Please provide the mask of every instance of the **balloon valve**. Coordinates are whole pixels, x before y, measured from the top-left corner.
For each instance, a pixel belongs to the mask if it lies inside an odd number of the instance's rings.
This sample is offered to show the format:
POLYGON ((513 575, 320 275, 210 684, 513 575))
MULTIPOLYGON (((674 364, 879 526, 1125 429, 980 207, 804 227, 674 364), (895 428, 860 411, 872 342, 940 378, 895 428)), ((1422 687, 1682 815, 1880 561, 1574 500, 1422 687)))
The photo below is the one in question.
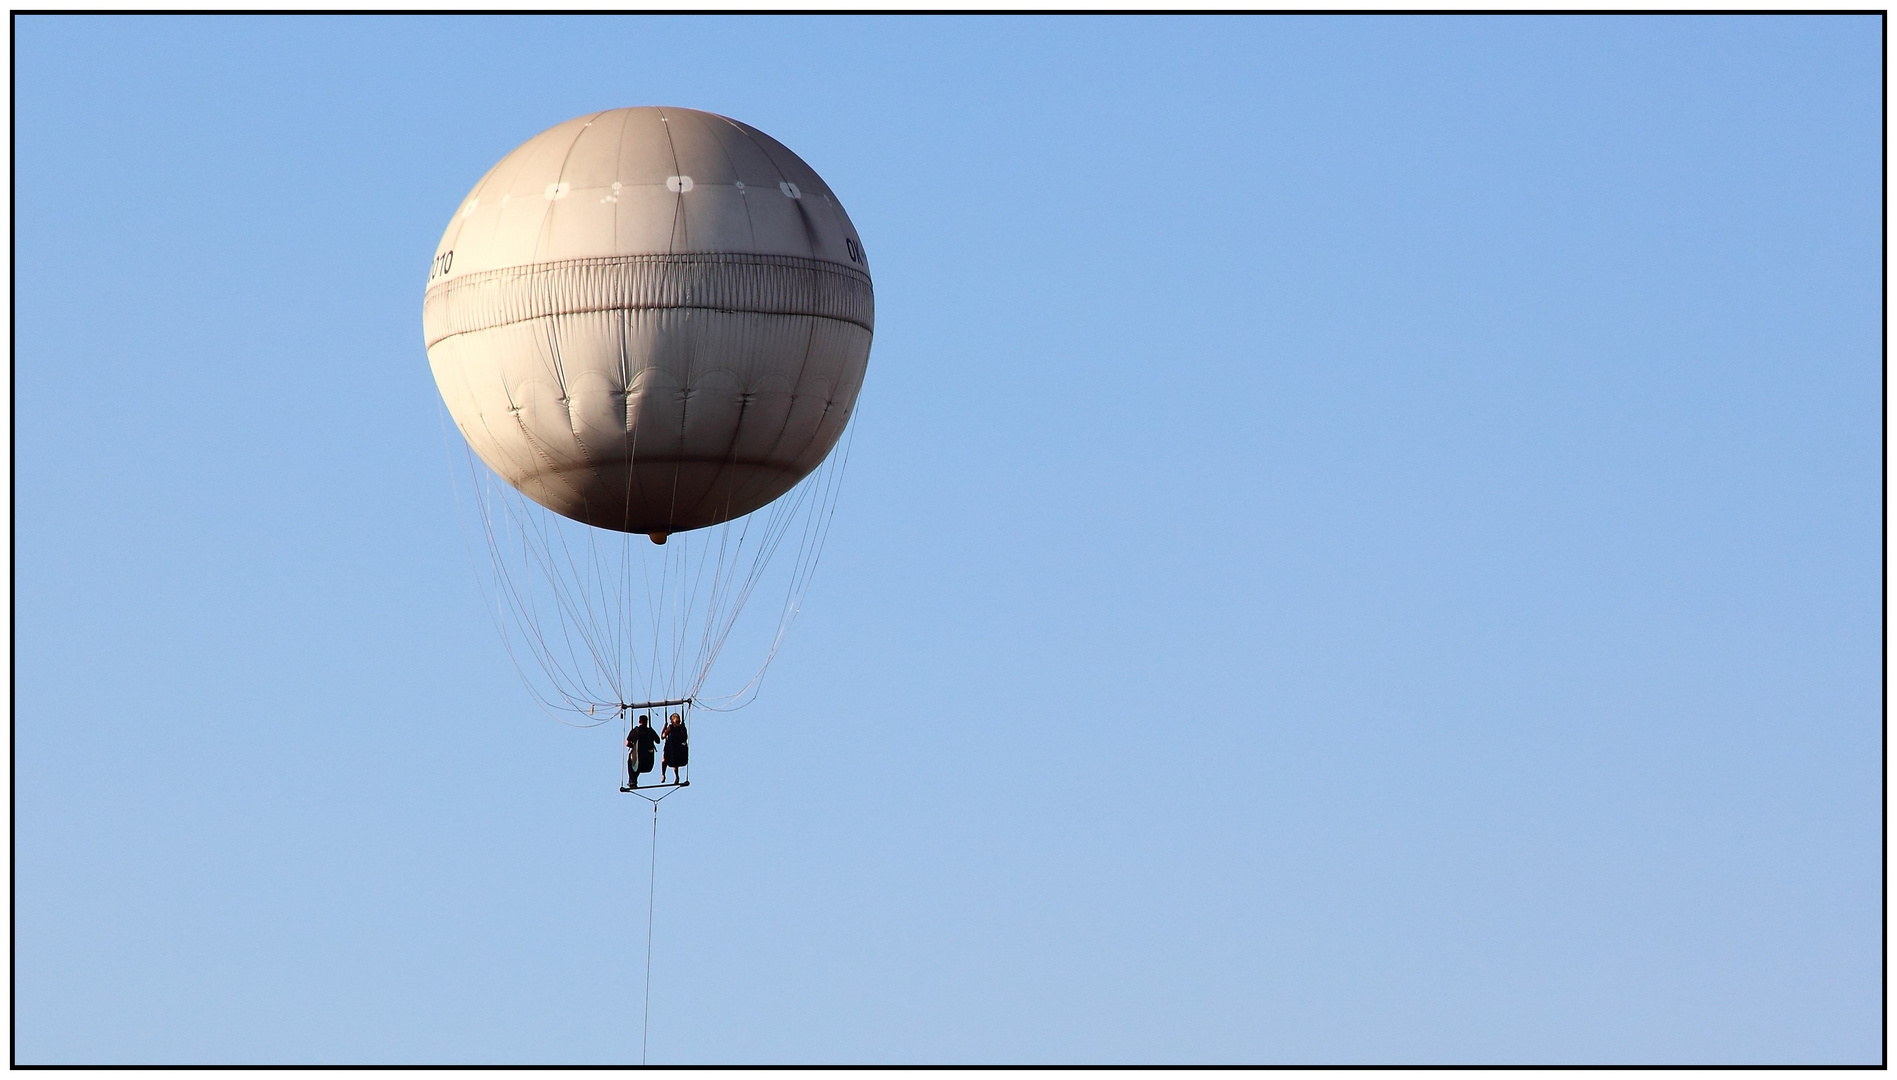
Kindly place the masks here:
POLYGON ((665 532, 652 532, 648 534, 649 538, 654 544, 661 545, 666 544, 669 534, 665 532))

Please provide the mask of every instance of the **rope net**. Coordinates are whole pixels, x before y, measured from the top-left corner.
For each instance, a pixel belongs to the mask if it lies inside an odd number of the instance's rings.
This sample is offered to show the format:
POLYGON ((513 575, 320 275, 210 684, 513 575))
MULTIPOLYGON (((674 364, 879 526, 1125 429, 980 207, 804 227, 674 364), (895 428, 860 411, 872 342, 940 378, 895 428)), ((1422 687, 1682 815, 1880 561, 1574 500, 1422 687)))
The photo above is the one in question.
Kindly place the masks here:
POLYGON ((674 534, 662 545, 647 537, 591 527, 555 514, 524 496, 482 463, 465 441, 446 429, 443 434, 460 445, 465 468, 456 472, 457 501, 490 612, 514 666, 541 708, 563 724, 590 727, 612 722, 629 704, 681 701, 712 711, 731 711, 750 703, 798 614, 828 537, 855 428, 847 429, 843 443, 793 489, 760 510, 716 526, 674 534), (719 661, 734 642, 743 644, 737 655, 762 656, 743 680, 727 679, 719 661), (770 615, 741 619, 759 596, 783 598, 770 615))

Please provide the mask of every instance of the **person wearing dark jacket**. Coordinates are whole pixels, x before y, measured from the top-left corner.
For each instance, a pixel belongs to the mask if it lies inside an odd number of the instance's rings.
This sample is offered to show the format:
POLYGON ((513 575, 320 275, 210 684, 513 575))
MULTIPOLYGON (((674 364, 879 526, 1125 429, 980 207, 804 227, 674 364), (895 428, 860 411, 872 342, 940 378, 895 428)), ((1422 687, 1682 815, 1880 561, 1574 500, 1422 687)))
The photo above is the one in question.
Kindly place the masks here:
POLYGON ((659 735, 650 728, 650 716, 640 715, 637 726, 629 731, 625 744, 628 749, 627 769, 628 773, 628 784, 620 790, 629 791, 638 787, 638 775, 653 771, 655 751, 659 741, 659 735))
POLYGON ((673 713, 662 732, 664 743, 661 771, 661 778, 663 784, 666 770, 672 770, 673 782, 682 782, 682 774, 678 771, 688 764, 689 751, 687 730, 681 719, 680 714, 673 713))

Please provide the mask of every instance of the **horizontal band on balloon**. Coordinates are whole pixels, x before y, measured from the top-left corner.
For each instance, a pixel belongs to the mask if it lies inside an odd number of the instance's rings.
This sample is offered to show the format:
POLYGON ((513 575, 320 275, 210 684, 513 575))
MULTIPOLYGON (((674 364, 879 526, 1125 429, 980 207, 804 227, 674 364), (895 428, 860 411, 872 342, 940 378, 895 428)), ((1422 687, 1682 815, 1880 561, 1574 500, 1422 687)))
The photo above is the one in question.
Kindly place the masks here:
POLYGON ((424 330, 428 347, 448 337, 540 318, 597 311, 690 308, 732 312, 813 316, 852 323, 873 332, 874 311, 873 290, 868 274, 839 264, 795 256, 695 253, 586 258, 473 273, 445 281, 425 293, 424 330))

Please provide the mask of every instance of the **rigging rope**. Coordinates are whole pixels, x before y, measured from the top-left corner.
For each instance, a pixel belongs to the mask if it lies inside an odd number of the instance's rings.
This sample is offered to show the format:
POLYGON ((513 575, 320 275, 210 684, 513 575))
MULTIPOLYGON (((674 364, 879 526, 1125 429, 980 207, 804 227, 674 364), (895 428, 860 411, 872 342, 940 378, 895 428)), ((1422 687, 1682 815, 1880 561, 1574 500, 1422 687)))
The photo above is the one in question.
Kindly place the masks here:
MULTIPOLYGON (((749 704, 799 612, 833 521, 856 425, 848 426, 841 446, 790 492, 757 511, 720 525, 673 535, 667 544, 653 551, 642 536, 612 533, 569 521, 529 500, 485 466, 465 439, 460 446, 466 471, 454 486, 458 508, 473 518, 486 550, 488 607, 511 661, 543 711, 568 726, 596 727, 615 706, 635 699, 680 698, 698 700, 720 712, 749 704), (774 592, 781 580, 785 594, 773 628, 768 620, 744 633, 764 654, 756 669, 731 692, 701 697, 746 608, 761 588, 774 592), (790 557, 773 569, 772 558, 788 545, 790 557), (470 486, 473 498, 464 504, 461 487, 470 486)), ((443 442, 454 441, 444 412, 443 442)))

